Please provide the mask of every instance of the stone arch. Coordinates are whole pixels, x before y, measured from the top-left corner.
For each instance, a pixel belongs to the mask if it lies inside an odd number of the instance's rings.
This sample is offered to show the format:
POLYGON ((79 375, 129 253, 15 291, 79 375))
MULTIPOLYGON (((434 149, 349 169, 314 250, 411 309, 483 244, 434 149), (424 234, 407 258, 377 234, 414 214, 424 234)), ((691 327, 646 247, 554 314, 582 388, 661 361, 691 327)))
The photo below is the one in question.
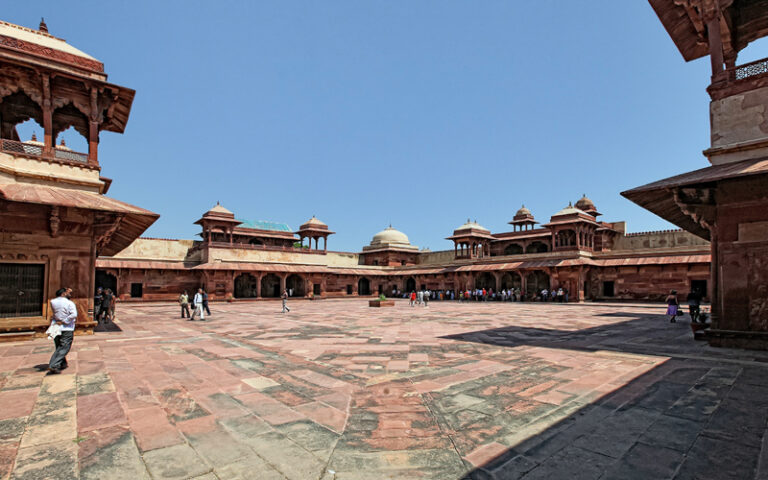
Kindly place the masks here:
POLYGON ((550 278, 548 274, 540 270, 536 270, 528 273, 526 276, 526 295, 530 298, 536 297, 541 290, 545 288, 549 289, 550 285, 550 278))
POLYGON ((361 277, 358 281, 358 295, 369 295, 371 294, 370 285, 370 281, 365 277, 361 277))
POLYGON ((286 282, 286 288, 292 292, 292 296, 297 297, 302 297, 306 294, 305 289, 305 284, 304 280, 300 275, 296 274, 292 274, 287 277, 286 282))
POLYGON ((569 229, 558 231, 557 236, 557 242, 559 247, 565 247, 576 246, 576 231, 569 229))
POLYGON ((501 278, 501 289, 514 289, 521 288, 522 282, 521 275, 517 272, 505 272, 501 278))
POLYGON ((405 292, 409 293, 415 291, 416 289, 416 281, 414 277, 408 277, 405 283, 405 292))
POLYGON ((87 116, 70 102, 58 108, 53 111, 53 133, 54 141, 59 134, 71 127, 81 135, 87 143, 89 135, 89 120, 87 116))
POLYGON ((271 274, 264 275, 261 280, 261 293, 262 297, 269 298, 276 298, 281 296, 280 287, 280 279, 276 274, 270 273, 271 274))
POLYGON ((482 289, 492 289, 495 291, 497 288, 496 284, 496 280, 493 274, 489 272, 484 272, 475 277, 475 288, 482 289))
POLYGON ((522 245, 515 243, 513 243, 506 246, 503 253, 505 255, 516 255, 523 254, 524 252, 522 245))
POLYGON ((24 91, 20 89, 15 92, 8 95, 0 99, 0 120, 2 120, 2 128, 0 128, 0 133, 3 138, 12 140, 21 141, 16 131, 16 126, 32 118, 38 125, 43 126, 43 112, 39 103, 34 100, 24 91))
POLYGON ((254 275, 246 273, 236 276, 234 283, 234 294, 235 298, 257 298, 257 293, 258 280, 254 275))
POLYGON ((549 251, 549 247, 546 243, 539 241, 534 241, 527 246, 524 253, 544 253, 549 251))

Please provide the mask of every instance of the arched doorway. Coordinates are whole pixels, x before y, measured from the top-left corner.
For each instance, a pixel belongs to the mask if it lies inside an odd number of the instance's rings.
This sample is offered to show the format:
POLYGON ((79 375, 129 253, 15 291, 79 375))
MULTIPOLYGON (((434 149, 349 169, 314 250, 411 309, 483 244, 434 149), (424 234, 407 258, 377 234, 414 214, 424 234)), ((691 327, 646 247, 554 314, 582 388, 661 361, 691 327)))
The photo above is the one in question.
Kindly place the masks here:
POLYGON ((364 277, 359 279, 358 284, 358 295, 369 295, 371 294, 370 287, 370 283, 368 279, 364 277))
POLYGON ((526 247, 525 253, 544 253, 549 250, 548 246, 544 243, 539 241, 534 241, 526 247))
POLYGON ((276 275, 270 273, 262 277, 261 284, 261 293, 262 297, 269 298, 276 298, 280 296, 280 278, 276 275))
POLYGON ((516 255, 523 254, 524 252, 523 248, 521 245, 517 244, 511 244, 507 246, 506 246, 503 253, 505 255, 516 255))
POLYGON ((506 290, 507 289, 516 289, 521 288, 522 283, 520 275, 516 272, 505 272, 501 279, 501 288, 506 290))
POLYGON ((293 297, 303 297, 306 293, 304 288, 305 282, 298 274, 292 274, 287 277, 286 282, 286 287, 293 297))
POLYGON ((416 282, 414 278, 413 277, 409 277, 406 282, 405 287, 405 292, 408 293, 412 292, 416 290, 416 282))
POLYGON ((493 289, 495 292, 496 288, 497 290, 495 277, 489 272, 484 272, 475 278, 475 288, 482 289, 493 289))
POLYGON ((235 298, 257 298, 257 291, 258 279, 250 274, 245 273, 236 277, 234 283, 234 294, 235 298))
POLYGON ((549 277, 545 272, 537 270, 527 274, 526 279, 526 295, 530 298, 535 297, 541 290, 546 288, 549 289, 550 285, 550 281, 549 277))
POLYGON ((116 297, 118 295, 117 286, 117 280, 115 276, 103 270, 98 270, 97 268, 95 278, 95 288, 102 287, 105 291, 108 287, 114 293, 116 297))

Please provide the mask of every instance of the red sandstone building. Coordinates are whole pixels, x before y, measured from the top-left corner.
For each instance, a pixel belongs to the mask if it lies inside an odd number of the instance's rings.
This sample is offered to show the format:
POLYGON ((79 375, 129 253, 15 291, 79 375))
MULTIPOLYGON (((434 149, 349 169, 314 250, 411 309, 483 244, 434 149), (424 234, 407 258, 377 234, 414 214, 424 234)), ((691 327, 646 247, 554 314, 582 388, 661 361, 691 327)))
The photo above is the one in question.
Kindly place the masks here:
POLYGON ((213 299, 276 298, 285 287, 293 291, 293 296, 323 298, 383 294, 390 295, 394 289, 406 292, 422 288, 440 290, 520 288, 531 299, 543 288, 568 288, 572 302, 588 299, 661 300, 673 288, 682 295, 693 287, 707 292, 710 260, 708 242, 686 232, 674 231, 626 234, 624 222, 606 222, 598 220, 598 209, 585 197, 551 216, 548 222, 540 226, 530 211, 523 207, 512 217, 512 231, 494 233, 472 220, 456 228, 448 238, 454 242, 454 249, 434 252, 421 250, 410 243, 407 236, 391 226, 374 235, 370 243, 358 252, 338 252, 318 247, 318 240, 332 234, 324 223, 313 217, 294 233, 285 223, 242 221, 218 203, 196 221, 201 227, 201 240, 139 239, 119 254, 99 257, 96 264, 98 285, 113 287, 122 299, 175 300, 181 291, 203 286, 213 299), (311 239, 308 247, 303 238, 311 239))
POLYGON ((712 69, 711 85, 706 89, 710 95, 711 146, 703 152, 712 166, 649 184, 623 193, 629 199, 701 238, 711 241, 712 265, 711 283, 712 305, 712 326, 707 333, 711 344, 768 348, 768 128, 765 121, 765 111, 768 106, 768 58, 738 66, 737 54, 751 42, 768 34, 768 2, 756 0, 649 0, 659 18, 686 61, 710 56, 712 69))
POLYGON ((156 214, 105 196, 112 180, 101 176, 98 152, 99 134, 104 131, 122 133, 127 123, 135 91, 108 82, 102 63, 49 33, 43 22, 37 31, 0 21, 0 339, 15 338, 46 327, 49 301, 60 287, 71 287, 79 316, 77 325, 88 328, 91 324, 89 312, 92 308, 95 264, 97 255, 115 255, 129 245, 158 218, 156 214), (56 145, 57 136, 71 126, 88 140, 88 153, 74 152, 62 144, 56 145), (43 133, 43 141, 21 142, 16 126, 30 119, 35 120, 43 133))

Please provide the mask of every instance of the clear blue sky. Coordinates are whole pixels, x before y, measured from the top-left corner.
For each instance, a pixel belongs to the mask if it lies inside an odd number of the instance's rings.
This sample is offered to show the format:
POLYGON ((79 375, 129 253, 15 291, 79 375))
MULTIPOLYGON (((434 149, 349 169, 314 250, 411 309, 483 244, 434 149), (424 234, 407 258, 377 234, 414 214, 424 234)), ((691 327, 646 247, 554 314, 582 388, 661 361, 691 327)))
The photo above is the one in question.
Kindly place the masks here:
MULTIPOLYGON (((606 221, 627 220, 629 232, 672 227, 619 195, 620 191, 708 165, 701 153, 708 145, 708 59, 685 63, 646 1, 390 1, 125 1, 4 2, 2 19, 35 28, 44 15, 50 32, 104 62, 110 81, 138 90, 125 134, 102 133, 100 151, 102 174, 115 180, 108 195, 162 214, 145 236, 191 238, 200 230, 192 223, 218 201, 242 218, 282 221, 296 228, 314 214, 338 233, 329 240, 329 249, 357 251, 389 223, 406 233, 414 244, 436 250, 453 247, 444 238, 470 217, 495 232, 503 231, 523 202, 541 222, 584 193, 594 200, 606 221)), ((740 56, 740 63, 767 56, 759 43, 740 56)), ((67 144, 85 145, 68 130, 67 144)))

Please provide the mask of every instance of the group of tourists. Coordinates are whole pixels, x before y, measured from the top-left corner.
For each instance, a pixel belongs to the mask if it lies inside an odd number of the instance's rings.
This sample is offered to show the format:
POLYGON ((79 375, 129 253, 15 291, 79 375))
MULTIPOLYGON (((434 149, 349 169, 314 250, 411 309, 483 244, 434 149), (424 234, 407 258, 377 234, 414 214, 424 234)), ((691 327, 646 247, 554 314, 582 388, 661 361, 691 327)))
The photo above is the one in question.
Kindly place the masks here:
POLYGON ((392 298, 408 298, 410 305, 427 305, 430 300, 457 300, 461 302, 476 301, 490 301, 513 302, 531 301, 552 302, 569 302, 569 290, 561 287, 553 290, 543 289, 531 297, 519 288, 511 288, 498 290, 479 288, 460 291, 448 290, 435 290, 423 289, 418 291, 414 290, 409 293, 404 293, 397 289, 392 289, 392 298))
POLYGON ((103 321, 105 324, 113 321, 115 317, 115 306, 116 298, 113 292, 110 288, 106 288, 98 287, 94 296, 94 306, 93 310, 94 320, 100 323, 103 321))
POLYGON ((208 294, 200 287, 191 300, 191 305, 192 313, 190 316, 190 298, 187 290, 184 290, 179 299, 181 310, 181 318, 187 318, 191 321, 194 321, 196 317, 200 317, 200 321, 205 321, 205 314, 210 316, 211 314, 208 303, 208 294))

